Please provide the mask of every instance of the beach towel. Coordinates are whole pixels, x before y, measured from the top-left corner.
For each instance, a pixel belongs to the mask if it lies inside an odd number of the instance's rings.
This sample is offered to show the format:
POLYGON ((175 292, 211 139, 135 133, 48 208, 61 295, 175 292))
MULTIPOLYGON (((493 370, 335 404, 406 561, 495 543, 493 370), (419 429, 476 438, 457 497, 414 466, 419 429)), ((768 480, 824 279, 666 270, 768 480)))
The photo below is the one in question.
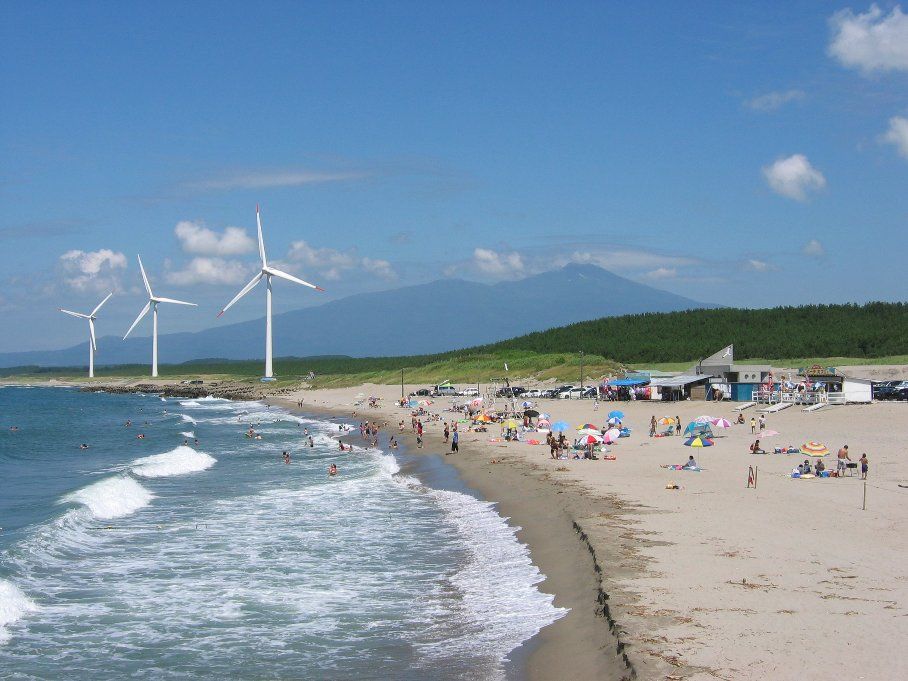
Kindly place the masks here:
POLYGON ((617 457, 613 455, 605 455, 603 458, 603 460, 613 461, 617 460, 617 457))

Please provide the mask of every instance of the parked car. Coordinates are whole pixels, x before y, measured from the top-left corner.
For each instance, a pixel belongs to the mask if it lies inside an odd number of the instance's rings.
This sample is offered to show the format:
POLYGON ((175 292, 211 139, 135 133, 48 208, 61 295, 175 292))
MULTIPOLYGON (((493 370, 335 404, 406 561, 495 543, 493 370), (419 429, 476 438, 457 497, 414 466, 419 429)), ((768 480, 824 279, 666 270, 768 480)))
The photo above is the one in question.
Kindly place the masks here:
POLYGON ((574 387, 567 390, 561 391, 558 396, 561 399, 578 399, 583 395, 584 390, 579 387, 574 387))
POLYGON ((440 386, 435 386, 432 392, 432 395, 437 397, 446 396, 457 396, 457 390, 453 386, 447 385, 438 385, 440 386))
POLYGON ((599 395, 599 391, 597 386, 589 386, 584 389, 582 393, 581 397, 587 399, 596 399, 599 395))
POLYGON ((480 395, 480 391, 476 388, 465 388, 464 390, 460 391, 459 395, 464 396, 475 397, 480 395))
POLYGON ((525 388, 518 386, 512 386, 499 389, 496 393, 496 396, 501 397, 518 397, 522 395, 526 392, 525 388))
POLYGON ((409 395, 413 396, 422 397, 427 397, 431 396, 431 390, 427 388, 419 389, 409 395))
POLYGON ((530 389, 521 395, 525 398, 538 398, 542 396, 542 391, 538 389, 530 389))
POLYGON ((908 385, 907 387, 896 388, 889 399, 900 401, 908 401, 908 385))
POLYGON ((891 380, 889 381, 885 381, 878 383, 874 383, 872 387, 872 395, 874 399, 882 400, 887 398, 895 389, 896 385, 900 384, 900 381, 891 380))

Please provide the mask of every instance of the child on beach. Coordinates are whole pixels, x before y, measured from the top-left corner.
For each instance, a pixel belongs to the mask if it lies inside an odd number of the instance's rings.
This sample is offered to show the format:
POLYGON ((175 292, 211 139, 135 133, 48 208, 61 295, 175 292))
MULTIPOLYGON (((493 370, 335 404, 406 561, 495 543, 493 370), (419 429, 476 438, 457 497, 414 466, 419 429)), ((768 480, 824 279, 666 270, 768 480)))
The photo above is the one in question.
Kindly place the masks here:
POLYGON ((754 417, 752 417, 750 421, 750 423, 752 434, 755 434, 756 430, 756 421, 754 417))
POLYGON ((680 436, 682 432, 682 430, 681 421, 679 416, 675 416, 675 431, 676 436, 680 436))
POLYGON ((657 430, 655 415, 651 416, 649 437, 654 437, 656 433, 656 428, 657 430))
POLYGON ((866 453, 862 453, 861 458, 859 459, 861 466, 861 480, 867 480, 868 466, 869 461, 866 453))

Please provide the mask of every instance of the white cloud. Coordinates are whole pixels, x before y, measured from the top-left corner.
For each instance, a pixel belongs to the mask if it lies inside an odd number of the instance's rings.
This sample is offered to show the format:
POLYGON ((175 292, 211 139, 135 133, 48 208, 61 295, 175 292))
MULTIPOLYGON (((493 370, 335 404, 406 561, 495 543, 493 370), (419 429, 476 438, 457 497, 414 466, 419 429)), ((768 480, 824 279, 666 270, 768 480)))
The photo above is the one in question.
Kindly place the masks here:
POLYGON ((89 292, 112 291, 122 290, 117 270, 126 269, 127 261, 124 254, 107 249, 101 249, 97 251, 87 252, 79 250, 71 250, 60 256, 60 261, 63 271, 63 277, 66 284, 76 290, 89 292))
POLYGON ((808 192, 821 189, 826 186, 826 180, 820 171, 813 167, 804 154, 795 154, 787 158, 779 159, 769 166, 763 167, 763 173, 770 187, 778 194, 800 201, 806 200, 808 192))
POLYGON ((247 233, 245 229, 238 227, 227 227, 220 234, 198 222, 182 221, 176 225, 174 232, 181 243, 181 247, 185 252, 209 256, 217 256, 238 255, 256 250, 256 243, 247 233))
POLYGON ((238 173, 215 178, 188 183, 184 186, 190 189, 209 191, 239 189, 256 189, 280 187, 290 187, 321 183, 353 180, 366 177, 366 173, 358 172, 326 172, 303 170, 288 170, 286 171, 254 171, 238 173))
POLYGON ((803 246, 802 252, 806 255, 813 257, 822 257, 825 253, 825 249, 820 241, 812 239, 803 246))
POLYGON ((557 256, 554 260, 555 266, 563 266, 570 263, 581 264, 593 264, 605 269, 622 271, 630 269, 637 269, 686 266, 700 263, 697 259, 685 256, 666 255, 654 252, 621 248, 581 251, 575 251, 568 255, 557 256))
POLYGON ((493 250, 481 248, 475 248, 473 262, 480 271, 496 276, 506 276, 523 274, 525 266, 522 256, 518 252, 504 253, 500 254, 493 250))
POLYGON ((829 55, 835 58, 845 66, 859 69, 866 74, 876 71, 901 70, 908 70, 908 15, 904 14, 897 4, 887 16, 876 4, 872 4, 868 11, 862 14, 856 14, 849 8, 835 13, 829 20, 833 35, 828 50, 829 55))
POLYGON ((672 268, 660 267, 645 273, 645 277, 649 279, 668 279, 677 277, 677 268, 672 268))
POLYGON ((183 270, 167 271, 166 278, 168 283, 183 286, 199 284, 208 284, 223 285, 244 283, 249 271, 241 262, 214 257, 194 257, 183 270))
POLYGON ((805 92, 795 89, 784 91, 773 91, 753 98, 745 102, 746 106, 754 110, 766 112, 774 111, 791 102, 803 100, 805 96, 805 92))
POLYGON ((345 271, 360 269, 369 272, 389 281, 397 279, 397 274, 389 261, 385 260, 366 257, 360 258, 355 248, 345 252, 336 249, 313 247, 305 241, 301 240, 292 243, 287 258, 292 262, 302 264, 306 269, 318 272, 328 280, 339 280, 345 271))
POLYGON ((897 149, 900 155, 908 158, 908 118, 896 116, 889 119, 889 128, 883 137, 883 141, 894 145, 897 149))
POLYGON ((366 257, 362 259, 362 265, 365 270, 372 273, 385 280, 392 281, 397 279, 397 275, 389 261, 381 259, 374 259, 366 257))
POLYGON ((745 268, 752 271, 759 272, 765 272, 770 270, 775 269, 774 266, 767 262, 756 259, 748 259, 745 263, 745 268))

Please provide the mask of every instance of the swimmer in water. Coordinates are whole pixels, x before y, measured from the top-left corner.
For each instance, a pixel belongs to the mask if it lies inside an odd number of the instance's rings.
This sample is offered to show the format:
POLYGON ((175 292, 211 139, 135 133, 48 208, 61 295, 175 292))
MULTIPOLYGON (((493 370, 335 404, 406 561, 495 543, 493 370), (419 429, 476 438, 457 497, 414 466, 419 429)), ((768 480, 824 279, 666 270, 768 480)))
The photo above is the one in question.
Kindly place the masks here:
POLYGON ((338 471, 336 464, 331 464, 328 470, 328 474, 329 476, 333 476, 337 475, 338 471))
POLYGON ((308 439, 310 448, 311 447, 314 447, 314 442, 312 437, 310 436, 308 439))
POLYGON ((186 439, 184 439, 183 444, 184 446, 188 446, 188 440, 186 439))
POLYGON ((284 451, 282 455, 283 460, 285 464, 290 464, 291 462, 291 457, 288 451, 284 451))
POLYGON ((85 450, 89 448, 89 445, 83 443, 79 445, 80 450, 85 450))
POLYGON ((200 440, 196 439, 195 438, 194 443, 197 447, 199 445, 199 441, 200 440))
POLYGON ((145 439, 145 435, 142 433, 141 433, 136 436, 136 439, 145 439))

